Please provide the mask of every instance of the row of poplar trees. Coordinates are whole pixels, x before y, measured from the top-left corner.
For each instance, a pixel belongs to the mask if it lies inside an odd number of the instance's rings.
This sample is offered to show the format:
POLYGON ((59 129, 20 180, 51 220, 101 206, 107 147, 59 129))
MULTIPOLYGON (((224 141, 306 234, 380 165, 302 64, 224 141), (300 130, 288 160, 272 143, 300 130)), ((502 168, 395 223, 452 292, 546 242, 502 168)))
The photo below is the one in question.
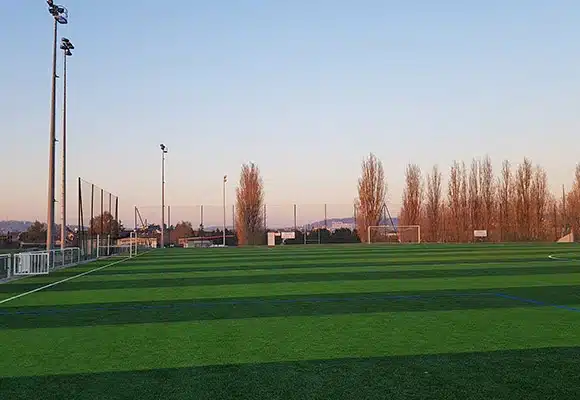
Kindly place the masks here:
MULTIPOLYGON (((490 157, 473 159, 469 167, 463 162, 453 162, 449 169, 447 180, 443 183, 443 173, 436 164, 425 175, 417 164, 408 164, 405 174, 405 185, 402 196, 401 207, 398 211, 399 225, 421 225, 421 240, 432 242, 468 242, 474 240, 474 230, 487 230, 489 241, 553 241, 571 232, 580 233, 580 163, 576 167, 574 181, 569 191, 557 196, 549 190, 546 170, 525 157, 521 163, 513 165, 508 161, 504 161, 498 174, 494 171, 490 157)), ((380 222, 381 206, 385 200, 387 186, 381 161, 371 153, 362 163, 362 171, 358 187, 358 206, 357 229, 360 235, 365 236, 366 228, 380 222)))
MULTIPOLYGON (((456 161, 451 164, 445 183, 442 171, 436 164, 426 174, 415 164, 408 164, 405 174, 405 183, 398 218, 399 225, 421 225, 421 240, 431 242, 468 242, 474 240, 473 230, 487 230, 489 241, 553 241, 571 232, 580 233, 580 163, 576 168, 573 184, 569 191, 557 195, 549 191, 548 178, 545 169, 525 157, 521 163, 513 165, 507 160, 502 163, 501 170, 495 173, 490 156, 473 159, 469 167, 465 163, 456 161)), ((236 192, 236 225, 239 244, 263 244, 263 222, 264 188, 259 169, 256 164, 250 163, 242 166, 239 183, 236 192)), ((387 183, 382 162, 372 153, 362 161, 356 201, 356 228, 362 242, 367 241, 367 227, 381 224, 387 193, 387 183)))

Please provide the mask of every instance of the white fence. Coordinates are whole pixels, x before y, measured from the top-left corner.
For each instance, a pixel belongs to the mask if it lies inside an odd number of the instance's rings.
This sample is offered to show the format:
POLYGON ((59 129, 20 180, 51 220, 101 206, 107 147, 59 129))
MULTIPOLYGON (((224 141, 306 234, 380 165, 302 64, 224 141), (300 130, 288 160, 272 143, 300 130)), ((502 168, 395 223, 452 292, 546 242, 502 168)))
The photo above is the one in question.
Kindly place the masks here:
POLYGON ((69 267, 80 264, 82 260, 82 256, 80 248, 66 248, 64 249, 57 249, 49 251, 35 251, 18 253, 13 255, 11 271, 9 275, 19 276, 38 275, 44 275, 56 270, 69 267))
MULTIPOLYGON (((54 271, 78 265, 82 263, 89 262, 103 258, 117 257, 130 258, 135 257, 138 253, 138 249, 145 249, 138 245, 137 237, 134 231, 130 236, 130 243, 126 245, 112 245, 111 240, 107 238, 106 246, 96 246, 96 252, 90 251, 86 251, 80 248, 76 247, 46 251, 35 250, 12 254, 0 254, 0 280, 12 278, 16 276, 22 276, 45 275, 54 271)), ((101 242, 97 236, 97 243, 101 242)))
POLYGON ((49 273, 50 259, 50 252, 28 252, 26 253, 19 253, 14 255, 13 262, 13 273, 15 276, 38 275, 45 275, 49 273))
POLYGON ((12 270, 12 256, 9 254, 0 254, 0 279, 3 279, 10 278, 12 270))

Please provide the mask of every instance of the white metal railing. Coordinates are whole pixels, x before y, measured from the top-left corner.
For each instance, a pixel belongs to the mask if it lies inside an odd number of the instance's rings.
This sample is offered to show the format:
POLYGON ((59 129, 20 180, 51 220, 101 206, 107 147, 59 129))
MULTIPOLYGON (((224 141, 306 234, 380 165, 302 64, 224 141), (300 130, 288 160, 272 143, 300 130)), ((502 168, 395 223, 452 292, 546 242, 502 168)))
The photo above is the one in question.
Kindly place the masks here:
POLYGON ((52 271, 77 265, 82 261, 81 254, 81 249, 77 247, 70 247, 72 248, 58 249, 54 249, 49 252, 49 267, 50 271, 52 271))
POLYGON ((0 254, 0 279, 3 279, 10 278, 12 274, 12 255, 10 254, 0 254))
POLYGON ((80 248, 67 248, 63 249, 56 249, 48 251, 35 251, 18 253, 13 256, 13 262, 12 273, 17 276, 28 275, 38 275, 47 274, 53 271, 77 265, 82 261, 80 248))
POLYGON ((28 252, 15 254, 13 259, 14 263, 13 272, 15 276, 40 275, 45 275, 49 273, 49 264, 50 252, 47 251, 43 252, 28 252))
POLYGON ((96 254, 92 251, 88 252, 84 249, 76 247, 61 249, 56 249, 48 251, 35 250, 18 253, 12 255, 8 254, 0 254, 0 279, 7 279, 16 276, 44 275, 54 271, 75 266, 84 262, 88 262, 107 257, 122 257, 131 258, 137 256, 139 245, 136 232, 131 232, 131 239, 129 245, 112 245, 110 237, 107 237, 106 246, 99 245, 101 242, 99 236, 97 236, 96 254))

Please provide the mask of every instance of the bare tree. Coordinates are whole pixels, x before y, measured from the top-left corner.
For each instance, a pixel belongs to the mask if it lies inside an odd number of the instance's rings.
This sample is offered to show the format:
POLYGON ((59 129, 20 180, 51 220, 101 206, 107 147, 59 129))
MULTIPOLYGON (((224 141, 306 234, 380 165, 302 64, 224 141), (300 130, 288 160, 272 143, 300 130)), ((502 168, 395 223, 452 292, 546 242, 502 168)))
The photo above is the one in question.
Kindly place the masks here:
POLYGON ((470 231, 482 229, 483 209, 483 202, 481 190, 481 172, 482 168, 481 161, 473 158, 469 175, 468 202, 468 209, 470 220, 470 231))
POLYGON ((420 225, 420 221, 422 210, 424 192, 422 182, 421 171, 418 165, 414 164, 408 164, 406 171, 406 185, 403 192, 402 201, 402 207, 399 216, 401 225, 420 225))
POLYGON ((531 205, 531 194, 533 173, 533 169, 531 161, 524 157, 524 161, 518 166, 516 174, 516 211, 517 235, 519 240, 531 240, 531 218, 532 214, 531 205))
POLYGON ((493 169, 490 157, 486 156, 481 164, 480 175, 480 188, 482 200, 482 222, 484 227, 488 232, 488 238, 494 239, 493 238, 494 219, 496 202, 496 189, 494 183, 494 176, 493 169))
POLYGON ((460 172, 461 181, 460 200, 460 241, 464 242, 469 240, 468 232, 469 226, 469 216, 470 218, 469 205, 467 169, 464 162, 461 163, 460 172))
POLYGON ((546 240, 548 236, 547 227, 547 218, 550 195, 548 191, 548 186, 547 173, 541 166, 537 166, 533 172, 531 192, 531 231, 533 239, 538 240, 546 240))
POLYGON ((566 203, 564 212, 566 220, 577 239, 580 235, 580 163, 576 165, 574 182, 572 188, 566 196, 566 203))
POLYGON ((511 232, 513 224, 513 220, 512 216, 513 212, 512 202, 513 194, 513 177, 511 169, 511 165, 509 161, 505 160, 502 165, 501 177, 498 181, 498 220, 500 235, 500 241, 504 241, 512 239, 511 232))
POLYGON ((194 231, 192 223, 188 221, 181 221, 176 225, 172 232, 175 237, 173 240, 177 240, 181 238, 185 238, 190 237, 194 235, 194 231))
POLYGON ((386 184, 382 162, 372 153, 362 162, 361 175, 358 182, 358 199, 356 200, 357 212, 357 221, 356 219, 357 231, 362 242, 369 242, 368 231, 368 227, 379 224, 385 200, 386 192, 386 184))
POLYGON ((449 223, 448 227, 453 233, 451 237, 453 241, 459 242, 461 239, 461 227, 460 220, 462 217, 461 190, 461 165, 455 160, 450 169, 450 172, 448 184, 448 203, 449 213, 448 217, 449 223))
POLYGON ((118 237, 119 232, 123 229, 121 222, 116 220, 112 214, 105 210, 102 215, 99 215, 91 219, 89 229, 89 235, 95 236, 96 235, 111 235, 111 237, 118 237))
POLYGON ((263 206, 264 200, 263 183, 258 166, 252 163, 242 165, 240 176, 239 185, 236 190, 236 226, 238 241, 239 245, 251 245, 262 244, 264 231, 263 222, 263 206))
POLYGON ((42 243, 46 241, 47 233, 47 225, 37 220, 31 225, 29 227, 26 232, 24 232, 21 236, 22 241, 30 243, 42 243))
POLYGON ((434 242, 437 242, 441 240, 441 233, 440 235, 442 220, 442 175, 437 165, 434 165, 431 174, 427 174, 427 197, 425 207, 425 212, 427 225, 426 227, 429 234, 428 239, 434 242))

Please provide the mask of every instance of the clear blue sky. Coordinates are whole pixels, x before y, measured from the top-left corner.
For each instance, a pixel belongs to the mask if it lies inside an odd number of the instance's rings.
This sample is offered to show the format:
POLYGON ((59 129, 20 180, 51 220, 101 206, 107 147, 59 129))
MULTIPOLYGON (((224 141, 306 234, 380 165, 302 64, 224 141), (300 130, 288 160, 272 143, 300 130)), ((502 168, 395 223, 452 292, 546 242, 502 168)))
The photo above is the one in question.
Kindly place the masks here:
MULTIPOLYGON (((230 175, 230 199, 242 162, 258 162, 264 177, 268 204, 317 203, 352 204, 362 158, 372 150, 384 161, 392 204, 399 207, 405 164, 415 162, 425 170, 438 163, 445 172, 454 159, 469 161, 474 156, 491 155, 497 166, 505 157, 516 163, 526 155, 547 169, 552 187, 572 183, 574 164, 580 160, 578 148, 580 75, 580 2, 571 0, 409 1, 274 0, 180 1, 125 0, 114 2, 62 0, 70 11, 70 24, 61 29, 61 36, 68 36, 78 48, 69 64, 69 173, 71 185, 78 175, 121 196, 123 219, 131 220, 131 206, 159 204, 159 143, 164 142, 170 150, 167 166, 167 202, 174 205, 221 204, 221 176, 230 175)), ((19 0, 4 4, 0 36, 4 57, 0 67, 0 118, 2 125, 0 218, 45 219, 51 47, 51 22, 43 0, 19 0)), ((76 215, 75 192, 70 190, 71 216, 76 215)))

